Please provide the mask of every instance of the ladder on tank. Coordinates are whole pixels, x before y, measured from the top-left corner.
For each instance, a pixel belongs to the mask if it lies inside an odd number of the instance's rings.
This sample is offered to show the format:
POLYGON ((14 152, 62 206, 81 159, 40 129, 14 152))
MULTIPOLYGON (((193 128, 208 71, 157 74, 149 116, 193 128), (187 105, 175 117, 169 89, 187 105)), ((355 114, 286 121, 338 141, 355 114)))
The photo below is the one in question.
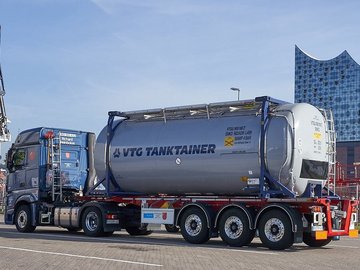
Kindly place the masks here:
POLYGON ((63 186, 61 178, 61 142, 60 137, 59 135, 49 139, 49 146, 50 154, 49 152, 50 169, 52 173, 52 180, 51 187, 52 197, 52 201, 53 201, 57 200, 62 201, 63 191, 63 186))
POLYGON ((335 195, 336 181, 336 135, 334 123, 333 114, 331 110, 321 110, 325 118, 326 126, 326 133, 328 137, 327 147, 328 161, 329 166, 328 169, 328 175, 327 188, 328 194, 329 196, 332 191, 335 195))

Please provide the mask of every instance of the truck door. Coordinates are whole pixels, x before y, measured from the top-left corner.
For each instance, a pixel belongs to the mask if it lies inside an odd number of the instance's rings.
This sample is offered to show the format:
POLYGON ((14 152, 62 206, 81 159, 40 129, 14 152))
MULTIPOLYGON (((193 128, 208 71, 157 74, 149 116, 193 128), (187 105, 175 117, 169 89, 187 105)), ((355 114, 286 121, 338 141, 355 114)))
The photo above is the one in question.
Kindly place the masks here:
POLYGON ((8 168, 10 172, 8 178, 8 191, 14 190, 34 188, 38 188, 38 147, 27 147, 23 148, 15 149, 12 155, 9 168, 8 168))
POLYGON ((25 172, 26 156, 27 152, 26 149, 17 149, 12 152, 11 160, 8 165, 9 172, 10 172, 8 177, 7 190, 9 191, 19 189, 25 187, 25 172))

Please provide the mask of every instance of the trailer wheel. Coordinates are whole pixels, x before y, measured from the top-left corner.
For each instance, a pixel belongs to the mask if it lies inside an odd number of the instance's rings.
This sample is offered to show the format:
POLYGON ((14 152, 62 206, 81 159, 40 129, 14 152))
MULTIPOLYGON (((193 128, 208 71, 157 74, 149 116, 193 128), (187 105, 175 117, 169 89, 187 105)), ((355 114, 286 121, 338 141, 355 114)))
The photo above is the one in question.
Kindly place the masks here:
POLYGON ((226 211, 221 217, 219 224, 219 229, 222 240, 226 243, 231 246, 235 246, 240 247, 249 244, 253 239, 255 235, 255 230, 251 230, 248 218, 244 212, 238 209, 233 208, 226 211))
POLYGON ((325 246, 331 242, 333 240, 330 238, 322 240, 316 240, 314 236, 311 235, 311 233, 304 233, 303 236, 303 242, 307 245, 311 247, 321 247, 325 246))
POLYGON ((16 227, 19 232, 29 233, 34 231, 36 227, 37 226, 33 226, 31 222, 32 218, 31 210, 29 206, 30 205, 22 205, 17 209, 15 217, 15 223, 16 227))
POLYGON ((171 233, 175 233, 179 232, 180 228, 178 226, 171 224, 165 224, 165 228, 167 232, 171 233))
POLYGON ((289 248, 293 245, 293 235, 291 223, 289 217, 283 211, 276 209, 269 211, 262 216, 260 220, 258 228, 259 230, 259 236, 263 244, 270 249, 275 250, 281 250, 289 248))
POLYGON ((182 214, 180 224, 181 233, 183 237, 187 242, 197 244, 206 243, 209 239, 209 230, 207 221, 206 217, 204 213, 200 208, 192 208, 188 209, 182 214))
POLYGON ((101 212, 97 207, 90 207, 85 209, 82 219, 82 227, 84 231, 84 233, 88 236, 97 237, 102 236, 104 232, 103 227, 103 222, 101 212))

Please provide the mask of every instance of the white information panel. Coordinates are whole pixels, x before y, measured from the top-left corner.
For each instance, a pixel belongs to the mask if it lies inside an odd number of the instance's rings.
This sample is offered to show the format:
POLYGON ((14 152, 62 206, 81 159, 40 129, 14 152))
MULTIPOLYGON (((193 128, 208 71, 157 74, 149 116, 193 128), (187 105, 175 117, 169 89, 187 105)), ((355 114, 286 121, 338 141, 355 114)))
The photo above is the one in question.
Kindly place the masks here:
POLYGON ((173 224, 174 222, 174 209, 158 208, 142 208, 141 211, 141 223, 160 224, 173 224))

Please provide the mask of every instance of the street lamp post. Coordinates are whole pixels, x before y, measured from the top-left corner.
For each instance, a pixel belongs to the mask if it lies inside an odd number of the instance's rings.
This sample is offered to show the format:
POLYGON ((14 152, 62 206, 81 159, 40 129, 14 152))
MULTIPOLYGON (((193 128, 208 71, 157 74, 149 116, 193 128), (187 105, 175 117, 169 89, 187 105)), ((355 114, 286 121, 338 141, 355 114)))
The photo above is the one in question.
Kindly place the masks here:
POLYGON ((240 89, 239 88, 231 87, 230 89, 233 91, 237 91, 238 93, 238 99, 239 101, 240 93, 240 89))

